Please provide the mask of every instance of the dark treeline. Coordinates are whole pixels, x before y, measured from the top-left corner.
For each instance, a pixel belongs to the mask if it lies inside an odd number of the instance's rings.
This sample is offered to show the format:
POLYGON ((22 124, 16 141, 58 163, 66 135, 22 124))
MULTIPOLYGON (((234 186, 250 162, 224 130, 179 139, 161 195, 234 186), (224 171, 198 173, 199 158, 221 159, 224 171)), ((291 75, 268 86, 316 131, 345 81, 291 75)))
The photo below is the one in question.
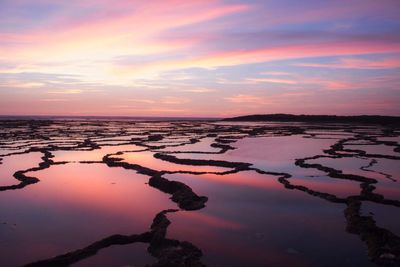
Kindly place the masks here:
POLYGON ((393 124, 400 125, 400 117, 396 116, 387 116, 371 115, 349 116, 323 115, 303 115, 281 114, 266 114, 262 115, 261 114, 257 115, 248 115, 222 119, 225 121, 266 121, 303 122, 314 122, 323 123, 325 122, 330 123, 334 122, 341 123, 356 123, 389 124, 393 124))

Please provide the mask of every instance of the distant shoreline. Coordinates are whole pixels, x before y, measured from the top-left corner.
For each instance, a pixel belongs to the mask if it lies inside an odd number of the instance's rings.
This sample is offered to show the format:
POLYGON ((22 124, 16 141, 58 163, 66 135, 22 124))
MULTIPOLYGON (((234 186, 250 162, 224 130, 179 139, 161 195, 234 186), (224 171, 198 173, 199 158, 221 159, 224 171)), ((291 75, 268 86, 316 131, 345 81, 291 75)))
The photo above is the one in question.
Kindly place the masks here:
POLYGON ((400 116, 363 115, 353 116, 321 115, 304 115, 282 114, 256 114, 254 115, 247 115, 228 118, 204 117, 157 117, 135 116, 56 116, 34 115, 0 115, 0 121, 127 121, 150 122, 182 121, 214 121, 237 122, 298 122, 321 123, 359 123, 370 124, 393 125, 400 125, 400 116))
POLYGON ((259 114, 255 115, 248 115, 229 118, 222 119, 222 121, 253 121, 251 122, 259 121, 257 122, 263 121, 286 122, 304 122, 327 123, 355 123, 378 124, 382 124, 386 125, 391 124, 400 125, 400 116, 390 116, 370 115, 348 116, 324 115, 303 115, 281 114, 259 114))

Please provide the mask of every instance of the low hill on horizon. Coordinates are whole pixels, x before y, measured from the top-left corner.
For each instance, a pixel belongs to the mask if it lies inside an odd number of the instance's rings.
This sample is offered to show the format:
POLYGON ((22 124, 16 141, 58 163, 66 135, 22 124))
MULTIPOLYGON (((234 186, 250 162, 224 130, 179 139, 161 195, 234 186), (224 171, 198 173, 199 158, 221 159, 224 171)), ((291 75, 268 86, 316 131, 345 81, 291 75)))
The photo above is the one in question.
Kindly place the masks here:
POLYGON ((380 124, 391 124, 400 125, 400 116, 392 116, 370 115, 347 116, 327 115, 304 115, 282 114, 258 114, 254 115, 248 115, 222 119, 225 121, 270 121, 293 122, 307 122, 330 123, 357 123, 380 124))

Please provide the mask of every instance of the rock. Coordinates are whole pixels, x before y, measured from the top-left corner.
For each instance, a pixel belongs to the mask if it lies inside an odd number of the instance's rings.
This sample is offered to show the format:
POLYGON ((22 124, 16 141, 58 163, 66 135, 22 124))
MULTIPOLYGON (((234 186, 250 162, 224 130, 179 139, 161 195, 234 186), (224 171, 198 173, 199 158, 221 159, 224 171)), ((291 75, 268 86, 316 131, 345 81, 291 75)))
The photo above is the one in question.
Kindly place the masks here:
POLYGON ((156 135, 149 135, 148 137, 148 141, 159 141, 163 139, 164 137, 162 135, 158 134, 156 135))

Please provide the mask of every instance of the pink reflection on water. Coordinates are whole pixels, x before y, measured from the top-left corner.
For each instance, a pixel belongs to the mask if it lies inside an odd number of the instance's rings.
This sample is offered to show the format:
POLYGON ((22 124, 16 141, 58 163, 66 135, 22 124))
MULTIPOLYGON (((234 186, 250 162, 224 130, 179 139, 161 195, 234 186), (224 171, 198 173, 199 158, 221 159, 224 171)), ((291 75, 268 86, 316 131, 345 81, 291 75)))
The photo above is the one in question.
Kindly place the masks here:
POLYGON ((0 208, 2 212, 2 219, 6 224, 2 225, 1 240, 7 240, 7 243, 0 243, 0 250, 10 256, 0 259, 0 266, 16 266, 36 260, 50 257, 91 244, 93 242, 113 234, 132 234, 147 231, 154 217, 160 210, 177 207, 169 200, 169 196, 145 184, 149 177, 121 168, 110 168, 102 164, 67 164, 65 165, 57 165, 39 172, 27 173, 30 175, 38 177, 41 181, 22 190, 2 192, 0 196, 0 208))
POLYGON ((27 154, 14 155, 8 156, 3 158, 2 163, 0 166, 0 186, 6 186, 18 184, 21 182, 12 176, 15 172, 21 170, 26 170, 33 167, 37 167, 42 160, 41 158, 43 154, 39 152, 32 152, 27 154))
POLYGON ((303 177, 313 175, 324 175, 324 173, 313 169, 304 169, 294 165, 295 159, 311 156, 318 154, 322 154, 324 149, 328 149, 330 145, 334 144, 336 140, 326 139, 316 139, 304 138, 300 136, 277 136, 275 137, 269 137, 247 138, 241 139, 231 145, 237 148, 234 150, 230 150, 223 154, 175 154, 179 158, 186 158, 209 159, 242 162, 252 163, 255 167, 266 171, 287 172, 294 175, 303 177))
POLYGON ((380 172, 384 172, 384 173, 392 175, 392 177, 400 182, 400 165, 398 160, 389 159, 381 158, 377 158, 377 163, 370 167, 369 169, 372 170, 380 172))
POLYGON ((193 151, 212 152, 216 152, 220 150, 221 149, 217 148, 211 147, 211 144, 215 142, 215 138, 203 138, 199 142, 192 144, 186 144, 181 146, 175 147, 167 147, 159 151, 193 151))
MULTIPOLYGON (((228 175, 223 175, 205 174, 198 177, 202 180, 209 180, 213 182, 231 184, 239 186, 246 186, 258 188, 262 188, 270 190, 282 190, 282 185, 276 182, 278 176, 268 175, 264 174, 264 175, 259 174, 252 171, 243 171, 241 172, 228 175)), ((190 181, 190 183, 196 183, 196 181, 190 181)))
POLYGON ((380 182, 376 185, 376 188, 374 192, 382 195, 387 199, 400 200, 400 188, 399 181, 393 182, 395 181, 383 181, 385 182, 380 182))
POLYGON ((361 210, 363 216, 370 216, 372 215, 375 222, 378 227, 381 227, 386 229, 398 236, 400 236, 400 214, 398 211, 398 207, 387 205, 380 204, 367 201, 362 203, 361 210))
POLYGON ((313 160, 308 160, 307 163, 314 164, 319 164, 339 170, 343 171, 344 174, 350 174, 363 176, 372 178, 377 179, 383 179, 383 175, 378 173, 370 172, 360 169, 361 167, 366 166, 370 163, 370 159, 359 158, 351 157, 353 158, 346 157, 344 158, 321 158, 313 160))
POLYGON ((315 191, 327 193, 332 194, 338 197, 345 198, 349 196, 355 195, 359 195, 361 191, 360 184, 359 182, 341 179, 336 179, 324 176, 316 177, 298 178, 294 177, 290 179, 291 184, 305 186, 310 189, 315 191))
POLYGON ((172 223, 168 231, 169 237, 188 240, 203 249, 205 263, 211 266, 278 266, 318 266, 334 250, 338 257, 332 262, 337 266, 345 266, 349 259, 355 260, 354 266, 371 266, 363 256, 365 252, 357 237, 344 232, 345 220, 343 216, 344 205, 336 205, 296 190, 287 190, 278 182, 276 177, 246 171, 241 173, 226 175, 193 175, 179 174, 167 175, 167 179, 180 181, 192 187, 195 192, 209 196, 206 208, 195 212, 209 216, 216 217, 228 222, 233 222, 242 227, 231 227, 231 223, 217 227, 210 221, 189 215, 193 212, 178 212, 170 215, 172 223))
POLYGON ((143 148, 135 145, 123 145, 119 146, 104 146, 99 149, 91 150, 87 151, 67 150, 63 151, 63 150, 51 152, 54 156, 53 161, 59 162, 70 161, 68 162, 77 161, 102 161, 103 157, 108 154, 112 154, 116 153, 120 151, 143 150, 143 148))
POLYGON ((318 139, 304 138, 301 136, 294 135, 290 136, 278 136, 255 138, 247 138, 239 140, 239 141, 233 145, 239 149, 229 151, 229 155, 241 157, 248 157, 253 159, 269 161, 291 161, 297 158, 301 158, 315 155, 323 153, 323 150, 328 148, 338 140, 330 139, 318 139))
POLYGON ((396 156, 400 156, 400 153, 394 151, 395 146, 389 146, 382 144, 378 144, 380 145, 345 145, 344 147, 345 149, 360 150, 364 151, 368 154, 376 154, 385 155, 396 156))
MULTIPOLYGON (((374 192, 381 194, 390 199, 400 199, 400 186, 399 179, 400 167, 397 161, 388 159, 376 158, 377 163, 366 169, 373 172, 360 169, 360 168, 369 164, 371 159, 355 158, 322 158, 314 160, 309 160, 308 163, 317 163, 343 171, 344 174, 353 174, 376 179, 379 182, 373 186, 377 187, 374 192), (378 172, 381 172, 392 175, 392 179, 395 179, 395 181, 387 178, 381 173, 378 172)), ((343 193, 350 190, 354 186, 341 188, 339 191, 343 193)), ((350 183, 350 182, 343 180, 341 182, 337 181, 335 182, 341 184, 350 183)), ((334 185, 329 187, 328 190, 333 189, 334 185)), ((357 184, 355 181, 351 183, 357 184)))
POLYGON ((197 212, 189 211, 181 211, 181 215, 193 221, 196 221, 197 223, 204 224, 212 228, 233 229, 239 229, 245 227, 241 224, 233 221, 226 220, 220 217, 207 214, 201 211, 195 211, 197 212))

